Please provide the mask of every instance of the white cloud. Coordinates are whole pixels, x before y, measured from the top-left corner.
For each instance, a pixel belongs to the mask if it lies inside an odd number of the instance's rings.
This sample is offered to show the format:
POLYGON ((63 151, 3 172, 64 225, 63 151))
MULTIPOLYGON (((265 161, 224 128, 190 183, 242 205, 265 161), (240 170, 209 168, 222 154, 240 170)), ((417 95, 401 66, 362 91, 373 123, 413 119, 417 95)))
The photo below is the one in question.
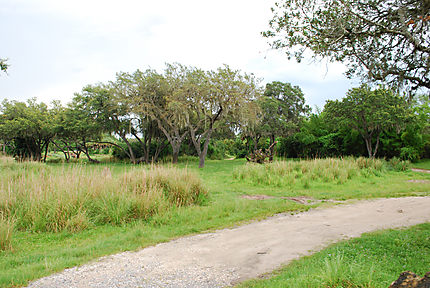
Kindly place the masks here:
POLYGON ((213 69, 225 64, 265 78, 266 82, 276 80, 290 82, 297 85, 304 85, 303 89, 310 101, 318 102, 320 98, 328 97, 326 93, 337 94, 336 86, 345 87, 347 82, 341 74, 343 65, 330 65, 327 74, 324 65, 316 65, 298 64, 292 61, 287 61, 280 51, 271 51, 265 40, 260 36, 260 32, 266 29, 271 15, 270 9, 272 2, 265 0, 226 0, 212 1, 190 0, 141 1, 135 0, 81 0, 69 1, 47 0, 0 0, 0 32, 7 41, 1 45, 0 57, 10 57, 10 76, 0 77, 0 98, 24 99, 37 96, 46 101, 52 97, 69 99, 85 85, 114 79, 116 72, 147 68, 164 69, 164 62, 178 62, 207 69, 213 69))

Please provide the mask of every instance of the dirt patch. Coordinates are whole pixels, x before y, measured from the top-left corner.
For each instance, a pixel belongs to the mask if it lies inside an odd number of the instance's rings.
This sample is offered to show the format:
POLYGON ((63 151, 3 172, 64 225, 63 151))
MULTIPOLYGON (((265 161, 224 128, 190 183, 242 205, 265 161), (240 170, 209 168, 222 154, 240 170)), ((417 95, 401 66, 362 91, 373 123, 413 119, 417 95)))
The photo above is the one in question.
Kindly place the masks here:
POLYGON ((279 198, 281 197, 277 197, 266 195, 242 195, 241 198, 251 200, 263 200, 270 199, 279 198))
POLYGON ((310 205, 322 202, 322 200, 318 200, 310 197, 300 196, 296 196, 298 197, 282 197, 280 198, 289 200, 302 204, 306 205, 310 205))
POLYGON ((413 180, 409 180, 406 182, 415 183, 430 183, 430 180, 421 180, 411 179, 413 180))
POLYGON ((323 200, 315 199, 311 197, 302 196, 288 197, 281 197, 265 195, 260 194, 258 195, 242 195, 241 198, 251 200, 256 200, 277 199, 283 199, 292 201, 305 205, 311 205, 323 202, 340 203, 345 202, 343 201, 338 201, 330 199, 328 200, 323 200))
POLYGON ((421 169, 413 168, 411 170, 415 172, 417 172, 430 173, 430 170, 425 169, 421 169))

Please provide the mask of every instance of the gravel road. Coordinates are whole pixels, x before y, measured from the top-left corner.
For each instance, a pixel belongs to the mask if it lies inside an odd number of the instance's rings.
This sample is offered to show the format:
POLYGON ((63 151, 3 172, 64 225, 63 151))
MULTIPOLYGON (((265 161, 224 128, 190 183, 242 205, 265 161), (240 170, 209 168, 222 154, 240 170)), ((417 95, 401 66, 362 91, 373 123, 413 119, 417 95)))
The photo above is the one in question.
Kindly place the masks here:
POLYGON ((292 260, 321 249, 334 242, 344 239, 359 236, 363 233, 381 229, 403 227, 430 221, 430 197, 404 197, 406 198, 384 199, 357 202, 323 209, 317 209, 293 215, 287 214, 280 214, 265 220, 230 229, 219 230, 215 232, 186 237, 149 247, 136 252, 126 252, 101 258, 94 262, 43 278, 31 283, 28 287, 65 287, 69 288, 104 287, 224 287, 266 273, 292 260))

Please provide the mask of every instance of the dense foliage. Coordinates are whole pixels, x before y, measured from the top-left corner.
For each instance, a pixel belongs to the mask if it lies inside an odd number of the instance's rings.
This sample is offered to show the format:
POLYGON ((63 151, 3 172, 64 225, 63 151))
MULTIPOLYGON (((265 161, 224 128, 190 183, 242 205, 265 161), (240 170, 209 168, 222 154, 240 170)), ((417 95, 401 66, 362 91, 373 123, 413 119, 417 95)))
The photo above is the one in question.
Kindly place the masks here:
POLYGON ((98 162, 93 152, 110 154, 119 159, 127 159, 133 163, 151 163, 167 157, 176 163, 179 155, 199 156, 199 167, 204 167, 205 158, 220 159, 227 157, 244 157, 259 149, 271 149, 270 155, 308 158, 342 156, 396 157, 413 161, 430 155, 430 116, 429 99, 424 96, 415 96, 411 102, 383 87, 372 89, 365 85, 351 89, 343 99, 327 102, 323 110, 311 114, 300 87, 277 81, 268 83, 264 89, 254 75, 244 73, 226 66, 213 71, 207 71, 178 64, 168 64, 162 74, 152 70, 118 73, 115 81, 85 86, 65 108, 58 101, 49 106, 31 99, 26 102, 4 100, 0 107, 0 142, 3 152, 13 155, 18 160, 47 161, 49 152, 58 152, 64 156, 65 161, 85 155, 91 162, 98 162))

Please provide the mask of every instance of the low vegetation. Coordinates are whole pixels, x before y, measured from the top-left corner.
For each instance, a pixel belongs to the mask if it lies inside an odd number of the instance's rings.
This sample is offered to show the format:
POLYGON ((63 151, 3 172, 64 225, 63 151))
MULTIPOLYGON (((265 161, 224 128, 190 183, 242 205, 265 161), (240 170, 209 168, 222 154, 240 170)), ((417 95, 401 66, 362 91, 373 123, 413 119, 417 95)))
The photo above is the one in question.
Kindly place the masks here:
POLYGON ((274 186, 302 186, 308 189, 312 183, 317 182, 343 184, 350 179, 360 177, 379 176, 387 170, 385 161, 377 159, 372 159, 361 157, 359 158, 346 158, 344 159, 334 158, 292 161, 279 161, 263 165, 251 164, 234 171, 233 178, 247 180, 255 184, 274 186))
POLYGON ((331 288, 352 287, 373 288, 387 288, 403 271, 410 270, 422 276, 429 271, 428 260, 430 256, 430 247, 428 243, 430 236, 430 225, 429 223, 402 230, 388 230, 366 234, 359 238, 338 243, 313 255, 295 261, 274 273, 271 278, 263 280, 252 280, 237 286, 241 288, 248 287, 260 287, 317 288, 324 287, 331 288))
POLYGON ((96 167, 89 169, 82 165, 58 166, 49 166, 39 163, 15 163, 7 158, 1 158, 3 172, 0 177, 0 213, 1 217, 0 234, 0 239, 4 239, 5 245, 1 244, 3 249, 7 248, 7 244, 10 240, 10 223, 14 223, 15 228, 22 231, 45 232, 59 232, 65 230, 72 232, 80 231, 90 227, 108 224, 115 225, 121 225, 137 219, 147 219, 155 215, 163 214, 173 206, 177 207, 197 204, 205 199, 207 192, 198 176, 187 169, 167 167, 134 168, 114 176, 108 167, 96 167))
POLYGON ((10 158, 2 157, 0 161, 0 219, 0 241, 4 247, 0 254, 0 287, 7 287, 25 285, 30 280, 42 277, 67 268, 82 264, 101 256, 128 250, 138 249, 184 235, 203 232, 225 227, 230 227, 254 219, 260 219, 277 213, 303 211, 319 205, 332 205, 319 201, 303 204, 287 199, 298 195, 318 199, 355 199, 420 195, 430 195, 430 174, 410 171, 397 171, 384 161, 359 158, 281 161, 265 165, 248 165, 244 159, 230 160, 209 160, 204 169, 197 169, 198 158, 180 158, 175 169, 169 164, 154 166, 110 162, 106 164, 92 165, 82 163, 54 163, 50 164, 23 162, 19 164, 10 158), (263 180, 245 175, 244 170, 248 173, 279 173, 276 178, 280 185, 263 180), (286 170, 291 166, 293 175, 298 175, 293 186, 281 179, 290 177, 275 170, 286 170), (338 183, 345 170, 352 176, 342 184, 338 183), (268 195, 264 200, 251 200, 247 195, 268 195), (303 178, 309 178, 309 188, 302 182, 303 178), (322 171, 321 177, 311 176, 318 175, 318 170, 322 171))

